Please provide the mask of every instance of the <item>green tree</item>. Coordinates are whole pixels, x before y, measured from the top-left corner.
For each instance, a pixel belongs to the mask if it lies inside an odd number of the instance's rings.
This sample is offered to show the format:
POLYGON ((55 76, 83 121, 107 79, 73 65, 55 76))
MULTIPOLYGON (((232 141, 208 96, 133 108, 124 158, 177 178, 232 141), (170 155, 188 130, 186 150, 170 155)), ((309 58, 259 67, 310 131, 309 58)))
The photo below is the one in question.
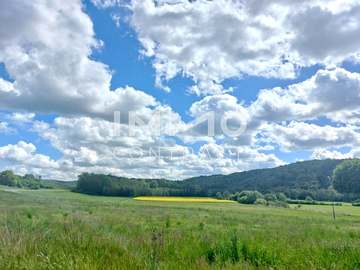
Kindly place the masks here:
POLYGON ((0 184, 10 186, 16 186, 18 181, 17 177, 18 178, 11 170, 7 170, 0 173, 0 184))
POLYGON ((286 202, 287 200, 287 198, 285 194, 281 192, 279 193, 278 194, 277 192, 276 197, 278 201, 286 202))
POLYGON ((257 199, 263 199, 263 195, 260 192, 256 191, 241 191, 237 196, 237 200, 239 203, 246 204, 253 204, 255 203, 257 199))
POLYGON ((341 193, 353 193, 357 194, 360 193, 360 159, 355 159, 351 160, 348 160, 343 162, 336 167, 333 174, 333 185, 336 190, 341 193))
POLYGON ((265 199, 268 201, 274 201, 272 202, 277 201, 277 196, 276 195, 272 193, 269 193, 265 195, 265 199))

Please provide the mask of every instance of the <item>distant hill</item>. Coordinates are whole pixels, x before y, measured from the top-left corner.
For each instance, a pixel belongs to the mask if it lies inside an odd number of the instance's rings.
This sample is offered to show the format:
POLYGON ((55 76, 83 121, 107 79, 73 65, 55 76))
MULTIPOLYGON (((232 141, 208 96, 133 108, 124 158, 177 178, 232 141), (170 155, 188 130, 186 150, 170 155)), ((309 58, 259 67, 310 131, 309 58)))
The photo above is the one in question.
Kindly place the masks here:
POLYGON ((332 187, 332 177, 335 167, 343 161, 341 160, 313 160, 309 161, 299 162, 275 168, 254 170, 224 175, 203 176, 191 178, 181 181, 174 181, 159 179, 131 179, 109 175, 93 174, 84 174, 80 175, 76 190, 83 193, 100 195, 117 196, 163 195, 164 196, 217 196, 226 193, 233 193, 245 190, 255 190, 266 193, 284 192, 289 198, 296 199, 304 199, 309 196, 317 200, 345 200, 349 199, 348 194, 338 194, 332 187))
POLYGON ((5 185, 36 189, 39 188, 55 188, 68 189, 87 194, 111 196, 136 196, 147 195, 170 196, 201 196, 224 197, 228 194, 239 192, 246 190, 255 190, 265 194, 282 192, 288 197, 292 199, 303 199, 310 197, 316 200, 350 200, 354 199, 353 194, 339 194, 333 189, 332 182, 333 170, 344 160, 313 160, 309 161, 299 162, 275 168, 253 170, 225 175, 201 176, 188 179, 181 181, 173 181, 161 179, 132 179, 110 175, 85 173, 80 175, 78 181, 65 182, 65 181, 46 180, 36 179, 33 175, 18 176, 9 171, 0 172, 0 184, 5 185))
POLYGON ((324 193, 333 193, 331 186, 331 178, 335 167, 343 161, 341 160, 311 160, 291 164, 279 167, 268 169, 261 169, 241 172, 228 175, 200 176, 185 180, 186 185, 197 186, 203 190, 206 190, 209 194, 213 194, 217 192, 228 192, 232 193, 243 190, 257 190, 263 193, 272 192, 285 192, 289 197, 296 198, 305 198, 306 196, 319 197, 319 195, 327 195, 324 193))

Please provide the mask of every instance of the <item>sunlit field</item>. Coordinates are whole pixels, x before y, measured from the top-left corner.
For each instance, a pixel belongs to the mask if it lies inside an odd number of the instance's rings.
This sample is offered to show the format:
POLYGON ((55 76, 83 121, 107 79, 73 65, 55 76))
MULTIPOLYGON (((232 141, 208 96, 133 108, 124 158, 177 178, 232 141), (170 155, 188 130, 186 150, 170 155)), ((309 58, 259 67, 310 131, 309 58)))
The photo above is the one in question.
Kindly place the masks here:
POLYGON ((333 220, 331 206, 293 206, 288 209, 232 203, 215 203, 197 202, 198 198, 178 201, 148 201, 126 198, 91 196, 58 190, 47 190, 27 191, 12 189, 5 191, 0 189, 0 269, 176 269, 360 269, 360 208, 348 205, 335 207, 337 220, 333 220))
POLYGON ((151 201, 170 202, 184 202, 203 203, 235 203, 234 201, 226 200, 222 200, 211 198, 205 198, 185 197, 170 197, 152 196, 141 196, 133 198, 138 201, 151 201))

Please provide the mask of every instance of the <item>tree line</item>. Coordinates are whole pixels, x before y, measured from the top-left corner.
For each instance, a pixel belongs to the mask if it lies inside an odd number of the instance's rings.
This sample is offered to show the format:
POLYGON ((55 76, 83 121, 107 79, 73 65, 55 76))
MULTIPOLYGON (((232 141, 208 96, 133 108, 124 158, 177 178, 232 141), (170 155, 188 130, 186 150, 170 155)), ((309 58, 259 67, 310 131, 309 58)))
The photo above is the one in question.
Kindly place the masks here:
POLYGON ((14 174, 12 170, 7 170, 0 173, 0 185, 7 185, 5 186, 24 188, 35 189, 46 188, 47 186, 42 183, 41 179, 38 178, 31 174, 27 174, 23 176, 18 175, 14 174))
POLYGON ((161 179, 132 179, 101 174, 83 173, 78 178, 76 191, 83 193, 94 195, 113 196, 130 196, 128 197, 149 195, 156 196, 205 196, 205 192, 196 186, 187 186, 181 181, 173 181, 161 179))
POLYGON ((359 198, 360 190, 360 163, 358 159, 352 160, 319 160, 300 162, 276 168, 270 169, 255 170, 227 175, 203 176, 180 181, 172 181, 161 179, 131 179, 109 175, 85 173, 79 176, 76 191, 84 193, 97 195, 120 196, 140 196, 144 195, 153 196, 201 196, 220 197, 226 198, 233 194, 237 194, 242 191, 256 191, 263 194, 282 194, 288 198, 295 200, 340 201, 352 201, 359 198))
POLYGON ((8 170, 0 173, 0 184, 4 185, 37 189, 53 187, 70 188, 77 192, 95 195, 114 196, 126 196, 130 197, 137 196, 179 196, 220 197, 227 198, 233 194, 238 198, 241 191, 254 191, 264 194, 282 194, 291 200, 306 201, 314 200, 319 201, 354 201, 360 198, 360 159, 354 159, 350 160, 317 160, 300 162, 270 169, 254 170, 226 175, 202 176, 179 181, 173 181, 162 179, 132 179, 102 174, 83 173, 78 178, 77 182, 67 182, 51 181, 44 181, 32 175, 19 176, 8 170))

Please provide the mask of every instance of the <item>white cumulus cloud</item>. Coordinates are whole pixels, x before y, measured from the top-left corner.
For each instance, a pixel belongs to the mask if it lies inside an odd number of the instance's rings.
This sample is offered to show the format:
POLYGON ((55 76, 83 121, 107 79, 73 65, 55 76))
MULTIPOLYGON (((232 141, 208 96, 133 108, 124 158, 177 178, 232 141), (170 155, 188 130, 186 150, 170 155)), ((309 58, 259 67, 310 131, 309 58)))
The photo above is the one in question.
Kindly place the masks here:
POLYGON ((131 5, 132 15, 131 24, 137 32, 139 39, 143 46, 143 54, 154 59, 153 65, 157 72, 157 81, 158 85, 166 88, 165 82, 179 74, 191 77, 195 82, 194 86, 189 89, 199 95, 216 94, 224 90, 220 84, 226 79, 235 77, 240 78, 247 75, 282 78, 296 78, 298 68, 315 64, 336 65, 347 59, 358 59, 360 54, 360 2, 336 0, 328 1, 304 1, 271 0, 239 1, 229 0, 207 1, 203 0, 195 1, 182 0, 174 1, 133 0, 131 5))

